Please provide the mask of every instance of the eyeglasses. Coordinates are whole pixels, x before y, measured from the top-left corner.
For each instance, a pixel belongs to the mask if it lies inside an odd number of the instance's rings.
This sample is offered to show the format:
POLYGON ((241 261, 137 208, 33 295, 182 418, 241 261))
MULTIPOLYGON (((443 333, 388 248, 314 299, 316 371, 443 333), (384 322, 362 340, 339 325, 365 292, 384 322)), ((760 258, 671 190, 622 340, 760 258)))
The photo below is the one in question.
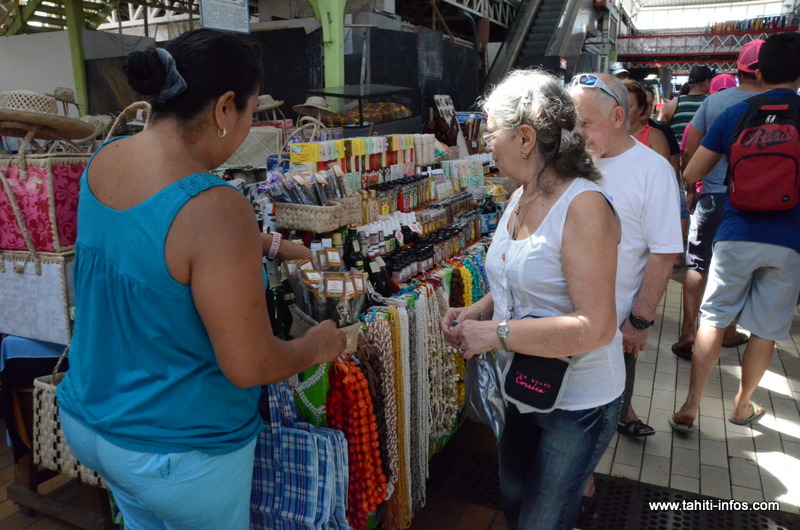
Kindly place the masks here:
POLYGON ((490 133, 489 132, 485 132, 481 134, 481 139, 484 145, 487 146, 491 143, 493 142, 493 137, 501 132, 502 132, 503 129, 499 129, 495 131, 490 133))
POLYGON ((575 76, 572 81, 572 86, 579 86, 591 88, 597 88, 612 98, 616 102, 618 106, 622 106, 608 84, 594 74, 580 74, 582 75, 575 76))

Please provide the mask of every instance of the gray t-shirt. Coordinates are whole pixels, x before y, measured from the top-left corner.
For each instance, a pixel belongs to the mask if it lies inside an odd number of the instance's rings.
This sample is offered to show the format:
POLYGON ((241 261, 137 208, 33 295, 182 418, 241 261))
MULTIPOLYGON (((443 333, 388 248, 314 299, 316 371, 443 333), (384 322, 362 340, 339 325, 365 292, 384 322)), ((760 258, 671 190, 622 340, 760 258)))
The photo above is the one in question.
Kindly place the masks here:
MULTIPOLYGON (((691 125, 705 135, 715 120, 728 108, 759 93, 753 92, 745 92, 737 87, 733 87, 708 96, 695 114, 691 121, 691 125)), ((723 157, 703 180, 703 187, 702 194, 719 193, 726 193, 728 187, 724 184, 728 165, 727 157, 723 157)))

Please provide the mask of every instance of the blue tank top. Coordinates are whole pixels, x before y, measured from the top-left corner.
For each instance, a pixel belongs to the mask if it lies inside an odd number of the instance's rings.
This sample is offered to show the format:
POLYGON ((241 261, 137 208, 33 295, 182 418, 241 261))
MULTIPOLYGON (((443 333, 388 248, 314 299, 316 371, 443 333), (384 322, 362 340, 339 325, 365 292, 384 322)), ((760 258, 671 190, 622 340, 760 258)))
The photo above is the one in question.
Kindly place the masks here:
POLYGON ((219 367, 209 337, 194 304, 190 287, 177 282, 169 273, 164 252, 166 237, 175 217, 185 203, 206 189, 227 184, 211 174, 194 174, 175 182, 128 210, 113 210, 103 205, 93 195, 87 180, 88 165, 81 179, 74 275, 76 298, 76 325, 69 353, 70 369, 56 391, 60 406, 74 418, 110 442, 130 450, 146 452, 181 452, 195 450, 210 454, 224 454, 243 447, 256 436, 263 425, 256 407, 260 388, 241 389, 228 380, 219 367))

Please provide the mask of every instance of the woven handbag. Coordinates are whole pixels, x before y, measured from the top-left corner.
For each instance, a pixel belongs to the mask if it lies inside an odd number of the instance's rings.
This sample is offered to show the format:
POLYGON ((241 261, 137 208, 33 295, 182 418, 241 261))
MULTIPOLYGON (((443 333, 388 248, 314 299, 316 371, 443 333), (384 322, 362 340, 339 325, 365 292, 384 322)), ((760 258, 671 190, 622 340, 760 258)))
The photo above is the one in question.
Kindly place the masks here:
POLYGON ((87 484, 106 488, 105 483, 98 474, 78 462, 71 451, 64 436, 59 416, 59 410, 56 394, 56 387, 63 380, 65 373, 58 371, 62 362, 66 357, 68 348, 63 352, 55 366, 52 375, 37 377, 34 382, 33 461, 43 468, 78 479, 87 484))
POLYGON ((341 431, 316 427, 299 421, 297 409, 285 382, 266 386, 271 422, 262 430, 257 440, 250 507, 252 529, 282 530, 310 528, 350 529, 345 516, 347 491, 347 443, 341 431))

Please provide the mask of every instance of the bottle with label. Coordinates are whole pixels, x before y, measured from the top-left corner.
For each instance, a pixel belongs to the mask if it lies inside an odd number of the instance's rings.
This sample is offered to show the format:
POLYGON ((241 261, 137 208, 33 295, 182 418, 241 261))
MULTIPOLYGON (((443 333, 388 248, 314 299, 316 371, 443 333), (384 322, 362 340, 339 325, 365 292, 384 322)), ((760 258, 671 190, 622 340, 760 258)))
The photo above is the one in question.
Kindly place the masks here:
POLYGON ((285 339, 284 332, 286 326, 284 317, 285 313, 282 307, 284 304, 284 297, 283 286, 279 283, 274 284, 270 281, 270 285, 266 290, 266 294, 268 310, 273 335, 280 338, 285 339))
POLYGON ((281 337, 285 340, 289 340, 294 337, 291 336, 291 330, 293 322, 293 315, 291 309, 296 303, 295 296, 289 284, 288 280, 284 280, 286 285, 282 287, 281 291, 282 295, 282 299, 279 308, 279 310, 282 315, 280 326, 281 326, 281 337))
POLYGON ((355 229, 349 229, 346 247, 346 252, 343 258, 345 265, 349 268, 356 268, 358 262, 362 262, 362 270, 363 268, 364 258, 358 238, 357 233, 355 229))

